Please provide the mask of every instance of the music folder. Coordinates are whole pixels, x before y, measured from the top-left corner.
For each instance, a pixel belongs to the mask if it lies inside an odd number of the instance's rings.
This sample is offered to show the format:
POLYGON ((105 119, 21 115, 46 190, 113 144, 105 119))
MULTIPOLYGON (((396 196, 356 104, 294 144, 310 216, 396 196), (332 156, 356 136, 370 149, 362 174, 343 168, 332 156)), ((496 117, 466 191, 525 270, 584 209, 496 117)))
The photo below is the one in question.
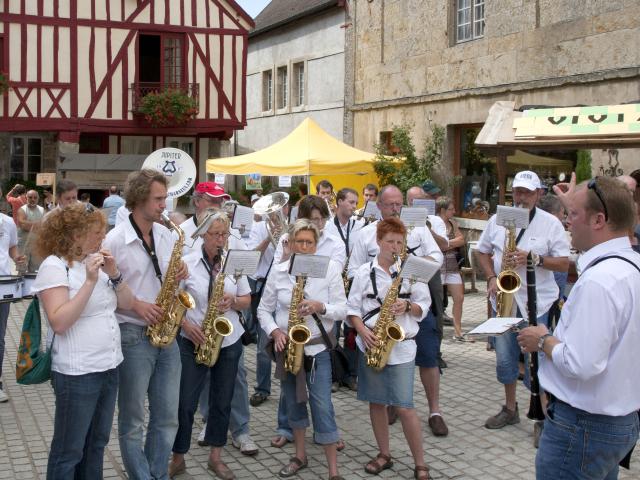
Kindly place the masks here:
POLYGON ((251 276, 255 274, 260 260, 261 252, 253 250, 247 250, 231 249, 227 251, 224 265, 222 269, 223 274, 232 276, 237 278, 244 275, 251 276))
POLYGON ((512 317, 493 317, 495 318, 490 318, 467 333, 467 335, 494 336, 499 336, 513 329, 516 329, 526 324, 524 318, 512 317))
POLYGON ((289 269, 289 274, 293 276, 304 276, 310 278, 325 278, 327 274, 330 258, 327 256, 302 254, 293 254, 291 258, 289 269))

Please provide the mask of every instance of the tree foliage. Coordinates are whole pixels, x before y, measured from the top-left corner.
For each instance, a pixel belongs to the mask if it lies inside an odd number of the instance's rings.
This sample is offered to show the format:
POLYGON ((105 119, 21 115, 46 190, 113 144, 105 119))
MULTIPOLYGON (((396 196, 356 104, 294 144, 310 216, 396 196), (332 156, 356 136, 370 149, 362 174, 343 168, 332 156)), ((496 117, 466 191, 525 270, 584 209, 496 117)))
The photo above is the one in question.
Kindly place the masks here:
POLYGON ((579 150, 577 153, 577 161, 575 170, 577 183, 590 179, 592 176, 592 161, 591 152, 588 150, 579 150))

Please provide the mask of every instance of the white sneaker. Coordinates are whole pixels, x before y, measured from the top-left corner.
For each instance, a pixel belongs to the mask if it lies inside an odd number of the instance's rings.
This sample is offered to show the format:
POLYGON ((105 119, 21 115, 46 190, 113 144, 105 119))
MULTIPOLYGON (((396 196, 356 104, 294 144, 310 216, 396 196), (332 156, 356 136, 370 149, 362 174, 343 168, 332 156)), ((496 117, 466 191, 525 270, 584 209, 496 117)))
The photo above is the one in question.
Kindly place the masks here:
POLYGON ((206 423, 204 423, 203 427, 198 437, 197 442, 199 446, 207 446, 207 444, 205 441, 206 423))
POLYGON ((2 388, 0 388, 0 403, 4 403, 9 401, 9 398, 2 388))
POLYGON ((249 434, 243 434, 232 440, 232 445, 236 448, 238 448, 243 455, 252 456, 256 455, 259 451, 258 447, 252 439, 249 434))

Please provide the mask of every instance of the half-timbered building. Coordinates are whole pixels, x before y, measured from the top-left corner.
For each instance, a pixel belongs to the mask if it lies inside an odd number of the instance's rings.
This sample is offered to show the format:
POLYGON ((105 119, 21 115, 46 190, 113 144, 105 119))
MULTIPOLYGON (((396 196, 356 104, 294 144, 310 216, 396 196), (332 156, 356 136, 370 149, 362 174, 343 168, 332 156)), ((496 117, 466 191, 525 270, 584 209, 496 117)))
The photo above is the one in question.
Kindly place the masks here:
POLYGON ((121 182, 126 172, 138 168, 145 155, 158 148, 174 146, 187 151, 197 161, 200 175, 205 175, 204 160, 225 153, 231 134, 246 125, 245 83, 248 33, 254 22, 234 0, 0 0, 0 70, 9 87, 0 97, 0 152, 3 178, 33 179, 39 171, 55 171, 75 180, 83 188, 101 188, 108 184, 121 182), (171 115, 160 122, 141 113, 149 95, 169 91, 179 94, 192 107, 185 122, 174 123, 171 115))

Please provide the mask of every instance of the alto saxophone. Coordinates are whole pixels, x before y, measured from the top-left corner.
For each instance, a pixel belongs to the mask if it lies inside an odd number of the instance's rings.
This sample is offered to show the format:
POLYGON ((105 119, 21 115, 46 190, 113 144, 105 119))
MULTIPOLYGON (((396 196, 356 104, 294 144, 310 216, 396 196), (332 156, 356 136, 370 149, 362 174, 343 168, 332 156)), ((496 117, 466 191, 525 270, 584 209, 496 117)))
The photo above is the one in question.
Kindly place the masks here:
MULTIPOLYGON (((222 271, 217 275, 211 297, 202 324, 202 328, 205 338, 205 343, 196 346, 195 351, 195 359, 196 363, 203 364, 209 367, 213 366, 217 361, 224 338, 233 332, 233 325, 229 319, 221 315, 218 306, 223 297, 224 293, 225 276, 222 271)), ((224 265, 226 253, 224 253, 221 258, 220 265, 224 265)))
POLYGON ((365 352, 365 356, 367 365, 377 371, 381 371, 386 366, 391 352, 395 344, 404 340, 405 334, 403 329, 395 320, 395 316, 391 311, 391 307, 397 300, 402 281, 400 273, 402 264, 398 256, 396 261, 397 269, 397 276, 393 281, 386 295, 380 310, 379 316, 373 329, 373 333, 378 340, 376 345, 365 352))
POLYGON ((498 317, 511 317, 515 295, 521 286, 521 278, 509 263, 504 260, 506 255, 516 251, 516 241, 515 226, 507 226, 506 229, 505 243, 503 251, 501 270, 496 279, 497 284, 496 307, 498 317))
POLYGON ((181 260, 185 237, 184 232, 163 213, 162 218, 177 234, 179 239, 175 242, 168 267, 163 281, 155 302, 163 311, 162 319, 157 323, 147 327, 146 333, 150 338, 150 343, 155 347, 166 347, 172 343, 176 336, 184 316, 187 310, 195 307, 195 302, 193 298, 188 292, 178 289, 179 283, 176 279, 181 260))
POLYGON ((298 276, 292 292, 292 296, 289 309, 288 338, 289 338, 285 354, 284 365, 285 370, 295 375, 298 373, 302 365, 304 356, 304 345, 310 340, 311 332, 305 324, 304 317, 300 316, 298 312, 298 307, 304 296, 304 290, 306 279, 304 276, 298 276))

